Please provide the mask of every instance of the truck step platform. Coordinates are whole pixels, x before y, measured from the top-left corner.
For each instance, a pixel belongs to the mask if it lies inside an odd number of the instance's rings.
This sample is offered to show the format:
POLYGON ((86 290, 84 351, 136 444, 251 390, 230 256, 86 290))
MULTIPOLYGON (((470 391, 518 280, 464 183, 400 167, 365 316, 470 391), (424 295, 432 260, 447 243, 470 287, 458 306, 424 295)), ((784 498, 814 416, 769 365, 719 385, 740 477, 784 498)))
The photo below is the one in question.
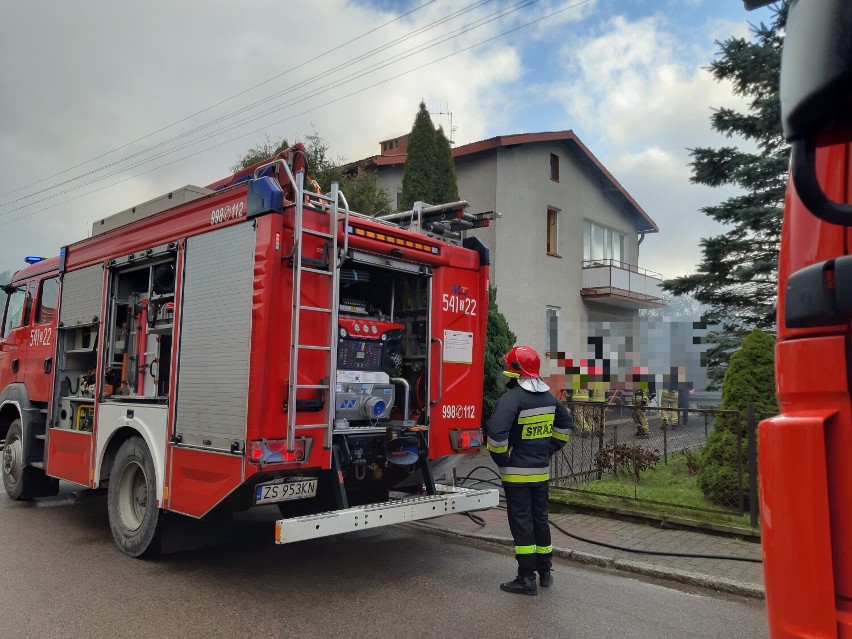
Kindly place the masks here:
POLYGON ((304 516, 277 520, 275 528, 275 539, 277 544, 284 544, 360 530, 426 519, 453 513, 459 513, 496 507, 499 502, 499 492, 495 489, 475 490, 436 484, 437 495, 411 497, 304 516))

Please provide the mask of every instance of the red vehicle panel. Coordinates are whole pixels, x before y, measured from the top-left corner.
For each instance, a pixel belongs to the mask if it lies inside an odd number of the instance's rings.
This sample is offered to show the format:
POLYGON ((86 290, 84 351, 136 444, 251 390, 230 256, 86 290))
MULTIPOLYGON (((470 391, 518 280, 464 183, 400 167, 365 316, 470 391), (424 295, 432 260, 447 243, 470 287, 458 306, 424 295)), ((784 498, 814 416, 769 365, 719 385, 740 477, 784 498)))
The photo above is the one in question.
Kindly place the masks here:
POLYGON ((65 429, 54 428, 49 430, 46 471, 49 475, 85 486, 90 486, 90 469, 92 465, 92 441, 93 437, 91 433, 65 429))
POLYGON ((58 317, 58 275, 46 275, 36 280, 35 293, 31 304, 32 308, 26 344, 26 354, 22 380, 26 385, 30 401, 48 402, 51 394, 51 385, 56 345, 56 332, 58 317))
POLYGON ((166 506, 170 510, 196 517, 200 517, 208 512, 233 490, 242 483, 243 471, 243 458, 189 449, 173 448, 171 456, 170 479, 167 488, 166 506))
MULTIPOLYGON (((841 257, 849 253, 847 232, 808 213, 791 181, 786 202, 779 269, 778 332, 779 343, 776 349, 776 384, 781 416, 761 422, 759 437, 761 508, 768 612, 773 636, 832 636, 838 622, 835 597, 852 598, 852 551, 848 544, 836 542, 852 535, 852 480, 847 451, 852 450, 852 408, 850 404, 846 358, 849 324, 842 324, 805 328, 788 328, 784 314, 788 292, 784 283, 795 273, 812 264, 841 257), (801 583, 809 584, 807 597, 801 592, 801 583)), ((826 194, 835 201, 849 201, 850 188, 848 166, 850 145, 843 144, 817 149, 816 167, 826 194)))
POLYGON ((432 311, 433 339, 439 340, 432 352, 436 363, 431 379, 433 403, 430 414, 430 459, 459 452, 452 448, 450 432, 459 429, 476 430, 482 422, 482 372, 484 368, 484 343, 488 309, 487 268, 480 270, 464 270, 459 268, 445 267, 436 270, 433 285, 433 306, 432 311))
POLYGON ((27 291, 28 282, 19 280, 15 282, 15 288, 8 297, 3 327, 4 337, 0 344, 0 388, 4 388, 13 383, 20 381, 23 377, 23 369, 25 362, 26 345, 29 339, 28 320, 30 301, 27 291))

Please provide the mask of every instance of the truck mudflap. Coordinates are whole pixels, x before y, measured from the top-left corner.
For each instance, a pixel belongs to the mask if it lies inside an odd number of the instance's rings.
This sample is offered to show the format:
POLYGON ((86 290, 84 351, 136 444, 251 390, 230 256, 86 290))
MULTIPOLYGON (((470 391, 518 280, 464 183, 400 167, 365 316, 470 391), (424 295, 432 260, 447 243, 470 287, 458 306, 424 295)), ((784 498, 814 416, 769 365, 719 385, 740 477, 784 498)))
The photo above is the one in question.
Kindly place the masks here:
POLYGON ((475 490, 436 484, 436 495, 410 497, 310 515, 277 520, 275 528, 275 539, 277 544, 284 544, 360 530, 427 519, 453 513, 460 513, 496 507, 499 502, 499 492, 495 489, 475 490))

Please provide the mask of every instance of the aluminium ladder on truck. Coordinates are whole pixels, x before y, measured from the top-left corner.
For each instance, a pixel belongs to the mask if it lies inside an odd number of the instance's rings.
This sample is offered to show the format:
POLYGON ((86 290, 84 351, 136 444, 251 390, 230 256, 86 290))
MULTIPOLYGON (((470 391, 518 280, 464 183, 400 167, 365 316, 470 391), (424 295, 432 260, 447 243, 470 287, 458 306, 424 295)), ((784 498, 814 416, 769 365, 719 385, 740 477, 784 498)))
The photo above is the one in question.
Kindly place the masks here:
POLYGON ((290 453, 294 452, 296 432, 302 430, 324 428, 324 446, 329 449, 331 445, 335 401, 336 353, 335 347, 338 319, 340 268, 343 258, 338 250, 339 201, 343 201, 344 213, 343 221, 344 241, 343 256, 347 252, 348 236, 346 232, 350 212, 345 196, 339 191, 337 182, 333 182, 330 194, 311 193, 309 197, 319 210, 327 215, 328 225, 326 230, 315 230, 304 226, 304 206, 307 193, 304 189, 304 172, 298 171, 294 176, 286 161, 280 159, 268 164, 259 166, 255 171, 255 178, 270 167, 279 166, 285 173, 294 191, 294 226, 292 308, 287 408, 287 433, 286 450, 290 453), (324 411, 324 423, 297 425, 297 394, 298 390, 315 390, 321 393, 328 393, 324 411), (322 351, 326 353, 328 378, 316 384, 298 384, 299 354, 306 350, 322 351), (330 278, 327 306, 312 306, 303 304, 302 296, 302 278, 306 272, 330 278), (314 345, 302 343, 301 327, 305 318, 313 314, 329 315, 329 332, 326 344, 314 345), (325 269, 305 264, 304 253, 305 239, 308 235, 327 240, 329 249, 325 269))
MULTIPOLYGON (((331 447, 336 369, 336 342, 338 318, 340 267, 348 249, 348 222, 350 213, 347 201, 335 182, 329 195, 310 193, 310 199, 318 202, 319 208, 328 214, 328 232, 304 228, 303 216, 306 193, 304 189, 304 175, 301 171, 293 175, 286 162, 280 160, 275 163, 283 167, 294 189, 294 210, 293 287, 288 406, 287 451, 293 453, 296 431, 323 427, 325 431, 325 447, 331 447), (296 425, 296 394, 298 390, 315 390, 328 393, 324 424, 296 425), (299 353, 304 350, 319 350, 327 352, 329 379, 319 384, 298 384, 299 353), (306 306, 302 302, 302 276, 305 272, 330 277, 329 305, 325 307, 306 306), (308 345, 300 343, 302 315, 327 314, 331 318, 328 345, 308 345), (303 264, 304 237, 311 235, 325 239, 330 243, 327 271, 303 264), (344 247, 339 252, 337 229, 340 200, 344 207, 343 225, 344 247)), ((495 489, 472 489, 435 484, 436 494, 414 496, 298 517, 276 520, 275 543, 284 544, 353 531, 421 520, 449 514, 487 509, 499 505, 499 491, 495 489)), ((258 167, 256 175, 269 166, 258 167)), ((397 226, 391 219, 382 221, 397 226)), ((450 208, 459 208, 457 202, 450 208)))

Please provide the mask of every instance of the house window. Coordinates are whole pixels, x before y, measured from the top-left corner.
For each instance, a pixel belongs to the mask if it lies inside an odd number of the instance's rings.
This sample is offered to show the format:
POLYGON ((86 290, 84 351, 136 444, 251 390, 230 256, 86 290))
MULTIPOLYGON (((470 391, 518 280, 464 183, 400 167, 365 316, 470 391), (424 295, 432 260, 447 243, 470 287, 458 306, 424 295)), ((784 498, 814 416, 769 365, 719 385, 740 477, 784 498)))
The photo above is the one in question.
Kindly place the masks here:
POLYGON ((558 155, 554 154, 550 154, 550 180, 558 182, 559 180, 559 159, 558 155))
POLYGON ((584 245, 583 258, 585 262, 599 262, 617 266, 621 266, 625 259, 625 234, 616 231, 585 220, 583 237, 584 245))
POLYGON ((560 307, 547 306, 546 309, 545 351, 549 354, 557 353, 558 348, 558 341, 559 317, 560 307))
POLYGON ((559 210, 549 207, 547 208, 547 251, 548 255, 559 256, 559 210))

